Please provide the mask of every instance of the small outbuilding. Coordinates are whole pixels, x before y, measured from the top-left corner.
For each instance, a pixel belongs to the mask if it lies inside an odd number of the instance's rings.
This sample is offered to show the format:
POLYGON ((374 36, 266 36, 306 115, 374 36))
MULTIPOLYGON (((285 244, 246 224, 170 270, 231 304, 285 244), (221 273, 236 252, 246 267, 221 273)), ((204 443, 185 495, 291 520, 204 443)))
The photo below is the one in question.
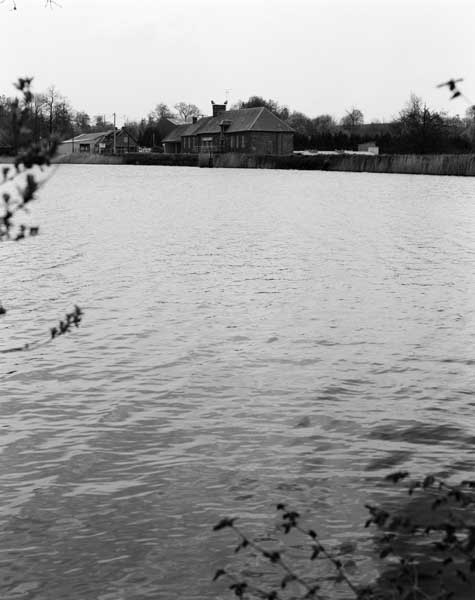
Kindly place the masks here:
POLYGON ((79 134, 70 139, 64 141, 59 144, 57 150, 58 154, 83 153, 99 153, 99 145, 102 139, 112 131, 108 130, 109 131, 79 134))
POLYGON ((359 144, 358 147, 358 152, 366 152, 374 155, 378 155, 379 153, 379 148, 376 144, 375 142, 366 142, 368 143, 359 144))
POLYGON ((112 131, 107 134, 99 143, 100 153, 107 154, 119 154, 119 155, 130 152, 138 152, 138 145, 137 141, 125 127, 123 127, 115 132, 115 153, 114 150, 114 132, 112 131))
MULTIPOLYGON (((80 134, 62 142, 58 146, 58 154, 80 153, 101 154, 114 154, 114 129, 101 132, 87 133, 80 134)), ((115 131, 115 154, 123 154, 127 152, 138 152, 138 146, 137 142, 127 129, 124 127, 115 131)))

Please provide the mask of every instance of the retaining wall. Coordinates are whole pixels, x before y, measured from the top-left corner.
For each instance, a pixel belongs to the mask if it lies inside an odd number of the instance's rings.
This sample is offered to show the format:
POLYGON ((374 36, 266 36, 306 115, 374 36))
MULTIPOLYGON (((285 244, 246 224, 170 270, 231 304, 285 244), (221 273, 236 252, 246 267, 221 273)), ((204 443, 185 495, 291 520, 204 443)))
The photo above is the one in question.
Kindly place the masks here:
POLYGON ((342 154, 290 155, 286 156, 270 155, 260 156, 236 153, 214 154, 210 165, 208 154, 202 156, 197 154, 133 153, 117 156, 75 153, 56 157, 52 162, 59 163, 82 164, 128 164, 178 166, 195 166, 223 168, 252 168, 275 169, 315 170, 386 173, 468 176, 475 176, 475 154, 415 155, 381 155, 377 156, 350 154, 342 154))
POLYGON ((279 169, 314 170, 390 173, 425 174, 434 175, 475 176, 475 154, 419 155, 380 155, 376 156, 349 154, 339 154, 331 155, 319 154, 311 156, 300 155, 278 156, 255 156, 235 154, 223 154, 214 156, 213 166, 224 168, 256 168, 279 169))

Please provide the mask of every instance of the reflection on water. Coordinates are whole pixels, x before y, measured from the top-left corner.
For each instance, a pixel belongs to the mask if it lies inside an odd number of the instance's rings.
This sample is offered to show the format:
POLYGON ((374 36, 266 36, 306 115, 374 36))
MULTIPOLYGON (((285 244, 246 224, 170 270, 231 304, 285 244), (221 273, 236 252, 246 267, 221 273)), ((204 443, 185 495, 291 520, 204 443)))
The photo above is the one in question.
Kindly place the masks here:
POLYGON ((240 514, 245 527, 264 534, 269 529, 276 501, 287 500, 303 510, 325 537, 336 542, 364 535, 364 501, 383 473, 402 466, 417 474, 436 469, 462 476, 473 470, 475 329, 474 320, 475 207, 470 179, 345 173, 212 170, 151 167, 62 166, 47 186, 36 214, 43 234, 25 243, 0 245, 1 300, 10 311, 2 323, 2 346, 23 343, 48 328, 77 301, 87 311, 81 329, 33 353, 1 355, 1 405, 0 587, 2 600, 48 600, 62 597, 101 600, 160 598, 187 600, 216 596, 220 590, 209 582, 216 568, 232 558, 230 537, 211 533, 211 526, 223 515, 240 514))

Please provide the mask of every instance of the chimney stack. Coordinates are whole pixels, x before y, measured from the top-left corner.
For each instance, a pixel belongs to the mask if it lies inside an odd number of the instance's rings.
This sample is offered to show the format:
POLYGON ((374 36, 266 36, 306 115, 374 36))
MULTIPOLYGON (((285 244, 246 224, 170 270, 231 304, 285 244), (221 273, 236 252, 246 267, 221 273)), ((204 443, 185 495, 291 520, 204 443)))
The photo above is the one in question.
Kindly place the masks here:
POLYGON ((215 104, 213 100, 211 101, 212 107, 212 116, 215 117, 222 113, 226 112, 227 101, 223 104, 215 104))
POLYGON ((192 122, 193 124, 197 122, 198 118, 197 116, 193 116, 192 118, 192 122))

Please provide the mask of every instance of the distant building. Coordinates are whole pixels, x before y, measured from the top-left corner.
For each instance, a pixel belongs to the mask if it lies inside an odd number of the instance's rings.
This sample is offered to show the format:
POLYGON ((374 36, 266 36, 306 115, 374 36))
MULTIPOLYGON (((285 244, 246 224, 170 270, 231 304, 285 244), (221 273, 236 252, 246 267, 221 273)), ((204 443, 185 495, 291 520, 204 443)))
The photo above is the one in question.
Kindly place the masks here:
POLYGON ((99 153, 99 144, 101 139, 110 133, 110 130, 102 132, 86 133, 80 134, 70 139, 64 141, 59 144, 57 150, 58 154, 80 153, 99 153))
MULTIPOLYGON (((123 154, 129 152, 138 152, 138 144, 134 137, 129 132, 126 127, 122 127, 120 130, 116 131, 115 140, 115 154, 123 154)), ((110 132, 101 140, 99 145, 101 153, 106 154, 113 154, 114 150, 114 132, 110 132)))
POLYGON ((380 154, 379 153, 379 147, 374 143, 376 142, 366 142, 368 143, 359 144, 358 147, 358 152, 367 152, 376 155, 380 154))
POLYGON ((175 126, 173 130, 169 134, 164 137, 162 141, 163 151, 167 153, 171 153, 176 154, 182 152, 182 135, 188 128, 190 124, 181 125, 175 126))
POLYGON ((226 111, 226 104, 218 104, 212 103, 213 116, 196 119, 191 124, 178 126, 162 140, 164 152, 169 153, 204 153, 231 152, 264 155, 268 154, 273 155, 291 154, 293 150, 293 140, 294 130, 265 107, 251 108, 226 111))
MULTIPOLYGON (((80 153, 113 154, 114 148, 114 130, 108 130, 108 131, 80 134, 68 140, 61 142, 58 146, 58 154, 80 153)), ((126 128, 124 127, 116 131, 115 138, 116 154, 123 154, 126 152, 135 152, 139 149, 137 142, 126 128)))
POLYGON ((161 117, 158 121, 156 125, 156 130, 159 138, 157 141, 157 143, 162 140, 175 129, 179 126, 184 125, 190 124, 192 121, 186 122, 185 120, 173 117, 161 117))

